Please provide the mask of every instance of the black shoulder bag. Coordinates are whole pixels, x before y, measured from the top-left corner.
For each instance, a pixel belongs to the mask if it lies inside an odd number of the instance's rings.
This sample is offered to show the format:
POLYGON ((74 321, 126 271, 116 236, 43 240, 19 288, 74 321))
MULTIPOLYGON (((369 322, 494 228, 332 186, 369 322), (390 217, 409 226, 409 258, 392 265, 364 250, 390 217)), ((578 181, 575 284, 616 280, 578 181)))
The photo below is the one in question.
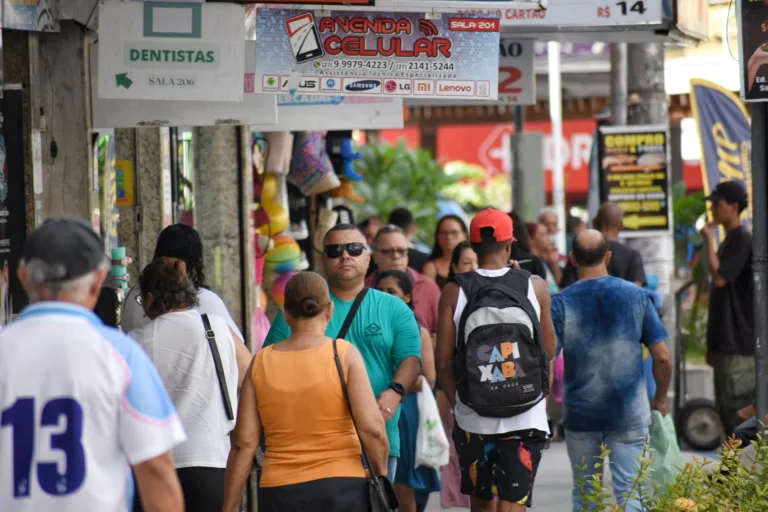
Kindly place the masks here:
POLYGON ((212 328, 207 314, 202 314, 201 317, 206 332, 205 333, 213 358, 215 368, 224 406, 226 416, 229 421, 233 421, 235 419, 228 393, 228 389, 225 376, 215 338, 215 333, 212 328))
POLYGON ((370 507, 370 512, 393 512, 398 510, 399 504, 393 487, 386 475, 377 475, 370 463, 362 440, 359 435, 352 411, 352 407, 349 398, 343 367, 337 349, 337 339, 345 338, 357 311, 368 292, 368 288, 364 288, 357 296, 336 338, 333 342, 334 357, 344 397, 350 411, 357 435, 361 445, 362 462, 364 467, 369 470, 368 484, 370 507))

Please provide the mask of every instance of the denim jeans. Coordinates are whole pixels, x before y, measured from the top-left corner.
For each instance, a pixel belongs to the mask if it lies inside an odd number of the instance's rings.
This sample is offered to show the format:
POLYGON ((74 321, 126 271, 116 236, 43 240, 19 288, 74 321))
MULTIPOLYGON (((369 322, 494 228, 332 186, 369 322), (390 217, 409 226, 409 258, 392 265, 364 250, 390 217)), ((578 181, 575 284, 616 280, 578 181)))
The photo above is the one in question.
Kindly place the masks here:
POLYGON ((398 460, 398 457, 389 456, 388 463, 387 467, 388 475, 387 475, 390 482, 394 482, 395 478, 398 460))
POLYGON ((636 497, 627 501, 626 496, 630 491, 640 468, 640 463, 639 459, 642 455, 644 447, 648 441, 648 428, 613 432, 577 432, 566 430, 566 442, 568 454, 572 468, 573 480, 572 502, 574 512, 580 512, 591 508, 586 503, 582 505, 579 499, 580 490, 579 483, 582 478, 586 481, 585 492, 590 490, 589 482, 595 471, 594 465, 601 452, 601 444, 605 444, 610 452, 609 458, 614 492, 619 505, 626 503, 626 512, 641 512, 641 506, 636 497), (575 466, 585 466, 587 471, 583 472, 575 466))

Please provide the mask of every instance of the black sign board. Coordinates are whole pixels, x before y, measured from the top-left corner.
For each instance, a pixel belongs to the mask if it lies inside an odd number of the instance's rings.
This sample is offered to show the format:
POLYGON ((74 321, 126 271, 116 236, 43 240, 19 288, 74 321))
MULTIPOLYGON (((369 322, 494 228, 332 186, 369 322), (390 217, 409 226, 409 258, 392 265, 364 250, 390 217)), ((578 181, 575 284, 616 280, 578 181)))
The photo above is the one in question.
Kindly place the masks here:
POLYGON ((600 177, 600 202, 615 202, 624 210, 624 233, 670 232, 671 227, 670 217, 671 209, 671 200, 669 194, 669 180, 668 139, 666 126, 661 126, 599 127, 598 146, 600 177))
POLYGON ((749 101, 768 101, 768 3, 764 0, 740 0, 737 15, 739 19, 741 81, 742 85, 741 90, 742 99, 749 101))

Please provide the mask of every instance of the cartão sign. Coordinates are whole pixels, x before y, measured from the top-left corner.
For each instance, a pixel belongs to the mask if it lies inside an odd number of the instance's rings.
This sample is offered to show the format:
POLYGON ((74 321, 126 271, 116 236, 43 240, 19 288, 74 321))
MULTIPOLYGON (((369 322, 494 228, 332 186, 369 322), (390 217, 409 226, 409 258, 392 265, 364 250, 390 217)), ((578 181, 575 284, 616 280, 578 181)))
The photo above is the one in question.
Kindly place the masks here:
POLYGON ((99 66, 98 95, 103 98, 124 99, 240 102, 243 98, 242 80, 244 69, 245 14, 243 6, 231 4, 213 4, 182 2, 101 2, 99 13, 99 66))
POLYGON ((500 100, 507 104, 532 105, 536 103, 535 94, 534 40, 514 40, 503 38, 500 42, 499 77, 498 95, 500 100))
POLYGON ((278 123, 274 125, 249 125, 253 131, 315 131, 360 129, 364 130, 391 129, 403 128, 403 100, 399 98, 352 96, 306 95, 294 94, 296 95, 277 95, 278 107, 278 123))
POLYGON ((547 9, 527 6, 523 7, 497 8, 461 11, 467 13, 494 14, 499 16, 503 27, 540 28, 550 27, 559 31, 567 31, 574 28, 617 26, 621 27, 643 25, 662 25, 664 20, 663 0, 628 0, 607 2, 603 0, 560 0, 549 2, 547 9))
POLYGON ((747 101, 768 101, 768 4, 763 0, 740 0, 737 5, 737 11, 740 39, 740 62, 742 69, 742 75, 741 98, 747 101))
MULTIPOLYGON (((100 70, 98 66, 100 47, 100 43, 90 45, 91 63, 91 98, 92 126, 97 129, 143 127, 158 126, 208 126, 223 125, 276 124, 277 117, 276 95, 254 94, 253 73, 241 74, 239 84, 244 97, 243 102, 221 101, 163 101, 101 98, 95 93, 100 70)), ((252 63, 255 58, 255 42, 246 40, 243 64, 247 61, 252 63)))
POLYGON ((59 32, 60 28, 58 6, 58 0, 2 0, 2 28, 26 31, 49 32, 59 32))
POLYGON ((652 126, 601 127, 598 132, 598 151, 600 174, 600 202, 616 202, 624 210, 624 231, 628 236, 648 233, 669 232, 671 228, 671 201, 669 191, 669 166, 667 129, 664 125, 652 126))
POLYGON ((271 9, 259 9, 257 13, 256 82, 257 92, 276 93, 303 93, 337 95, 374 95, 378 96, 452 98, 496 100, 498 85, 499 19, 491 16, 476 15, 334 11, 318 14, 310 11, 271 9))

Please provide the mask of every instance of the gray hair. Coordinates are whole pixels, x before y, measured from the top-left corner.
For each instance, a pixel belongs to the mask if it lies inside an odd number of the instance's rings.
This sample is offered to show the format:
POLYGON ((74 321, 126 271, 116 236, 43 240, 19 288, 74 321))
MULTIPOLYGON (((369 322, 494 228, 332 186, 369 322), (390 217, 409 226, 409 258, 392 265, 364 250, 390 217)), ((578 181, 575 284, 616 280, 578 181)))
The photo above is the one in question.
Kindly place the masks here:
POLYGON ((61 277, 66 276, 66 270, 63 264, 51 264, 38 259, 34 259, 28 262, 21 260, 19 266, 25 269, 29 289, 26 291, 32 301, 40 300, 41 291, 47 291, 51 297, 55 298, 63 291, 68 291, 77 297, 85 295, 94 283, 98 270, 107 270, 111 269, 111 262, 105 258, 93 271, 73 279, 60 281, 61 277))
POLYGON ((374 250, 378 248, 379 240, 381 236, 392 234, 401 234, 407 239, 405 232, 402 228, 391 224, 380 228, 375 237, 374 242, 374 250))
POLYGON ((559 218, 559 213, 557 209, 553 207, 545 207, 540 210, 538 217, 539 222, 544 216, 549 215, 553 215, 559 218))

